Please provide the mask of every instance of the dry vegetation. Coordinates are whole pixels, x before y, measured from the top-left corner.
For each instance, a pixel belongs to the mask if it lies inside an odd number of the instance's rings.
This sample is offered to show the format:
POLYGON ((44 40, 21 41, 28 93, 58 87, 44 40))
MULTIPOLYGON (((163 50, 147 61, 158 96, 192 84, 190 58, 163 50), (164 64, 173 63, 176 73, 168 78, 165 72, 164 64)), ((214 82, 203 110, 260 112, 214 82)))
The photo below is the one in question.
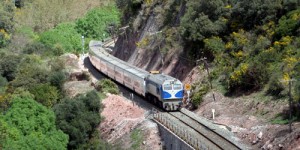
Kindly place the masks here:
POLYGON ((62 22, 68 22, 73 21, 85 15, 88 10, 104 5, 107 5, 113 2, 113 0, 88 0, 84 1, 80 0, 51 0, 47 1, 41 0, 36 0, 34 1, 26 1, 23 8, 17 10, 15 18, 18 26, 25 26, 32 27, 36 31, 40 32, 45 30, 50 29, 62 22))

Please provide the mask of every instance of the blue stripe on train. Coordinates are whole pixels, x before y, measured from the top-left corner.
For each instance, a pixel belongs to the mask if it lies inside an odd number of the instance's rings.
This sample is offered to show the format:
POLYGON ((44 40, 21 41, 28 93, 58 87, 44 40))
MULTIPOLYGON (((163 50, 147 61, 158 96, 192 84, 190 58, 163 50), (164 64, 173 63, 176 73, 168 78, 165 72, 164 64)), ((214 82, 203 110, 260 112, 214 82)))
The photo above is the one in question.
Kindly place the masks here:
MULTIPOLYGON (((165 99, 171 98, 173 96, 171 94, 165 91, 163 91, 162 98, 165 99)), ((183 90, 179 91, 175 94, 176 99, 177 98, 183 98, 183 90)))
POLYGON ((171 94, 165 91, 163 91, 162 96, 163 99, 166 99, 171 98, 171 94))
POLYGON ((177 98, 183 98, 183 90, 180 91, 175 94, 176 99, 177 98))

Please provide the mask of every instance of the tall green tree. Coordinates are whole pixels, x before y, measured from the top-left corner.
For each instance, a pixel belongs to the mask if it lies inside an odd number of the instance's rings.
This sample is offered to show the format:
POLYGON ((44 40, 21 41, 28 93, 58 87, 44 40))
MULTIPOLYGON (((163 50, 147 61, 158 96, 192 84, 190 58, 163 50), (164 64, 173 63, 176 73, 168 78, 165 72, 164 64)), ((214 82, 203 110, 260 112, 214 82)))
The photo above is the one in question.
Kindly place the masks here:
POLYGON ((100 100, 96 92, 92 91, 85 95, 81 95, 73 99, 66 99, 60 103, 54 106, 54 111, 57 118, 56 123, 59 128, 63 131, 69 135, 70 139, 68 145, 68 149, 75 149, 80 147, 88 142, 92 134, 97 126, 100 122, 100 117, 99 113, 100 107, 100 100))
POLYGON ((199 2, 198 0, 191 0, 187 2, 187 10, 181 21, 181 30, 183 37, 191 41, 199 41, 203 40, 203 39, 211 36, 216 35, 224 30, 226 26, 226 21, 221 17, 226 15, 225 3, 222 0, 208 1, 203 0, 199 2))

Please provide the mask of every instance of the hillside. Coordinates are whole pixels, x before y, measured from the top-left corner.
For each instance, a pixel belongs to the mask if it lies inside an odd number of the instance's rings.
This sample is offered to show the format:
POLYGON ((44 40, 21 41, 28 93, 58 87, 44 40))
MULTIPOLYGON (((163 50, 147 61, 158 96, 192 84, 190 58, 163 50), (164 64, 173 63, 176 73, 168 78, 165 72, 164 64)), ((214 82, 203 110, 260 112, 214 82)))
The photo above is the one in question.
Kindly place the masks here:
MULTIPOLYGON (((47 1, 39 0, 17 0, 15 1, 5 0, 0 2, 0 119, 0 149, 6 150, 17 149, 108 149, 112 146, 100 138, 100 134, 97 128, 102 120, 101 113, 103 106, 101 102, 103 91, 97 91, 91 83, 89 75, 86 71, 79 68, 78 59, 77 55, 84 52, 85 48, 85 44, 83 40, 89 41, 92 37, 101 32, 102 38, 108 37, 108 31, 104 31, 107 24, 113 21, 118 22, 118 11, 112 0, 89 0, 85 1, 75 0, 51 0, 47 1), (85 25, 95 26, 87 22, 91 20, 97 25, 97 32, 87 31, 85 25), (99 14, 107 18, 94 22, 93 17, 99 17, 99 14), (110 22, 99 22, 105 20, 110 22), (110 14, 104 16, 101 14, 110 14), (81 38, 85 35, 85 39, 81 38)), ((106 87, 112 81, 106 81, 106 85, 102 84, 101 89, 107 89, 110 91, 117 91, 117 87, 106 87)), ((88 29, 93 30, 90 26, 88 29)))
POLYGON ((235 129, 240 129, 237 134, 247 143, 257 148, 272 146, 276 148, 282 146, 287 147, 292 144, 290 148, 297 147, 299 132, 298 128, 300 104, 299 98, 300 56, 299 48, 300 44, 300 15, 299 2, 285 1, 270 2, 254 1, 249 2, 245 0, 239 1, 198 1, 194 0, 186 1, 178 1, 168 0, 164 1, 152 0, 145 1, 125 1, 116 1, 119 8, 123 13, 121 24, 122 28, 115 48, 114 55, 146 70, 159 70, 165 74, 169 74, 185 82, 193 84, 192 95, 192 103, 196 113, 211 119, 211 109, 216 109, 218 115, 215 121, 229 126, 235 129), (288 134, 289 106, 289 97, 292 102, 293 134, 288 134), (262 131, 264 138, 258 142, 256 136, 262 131), (244 126, 245 121, 250 124, 244 126), (289 91, 289 83, 291 83, 291 88, 289 91))

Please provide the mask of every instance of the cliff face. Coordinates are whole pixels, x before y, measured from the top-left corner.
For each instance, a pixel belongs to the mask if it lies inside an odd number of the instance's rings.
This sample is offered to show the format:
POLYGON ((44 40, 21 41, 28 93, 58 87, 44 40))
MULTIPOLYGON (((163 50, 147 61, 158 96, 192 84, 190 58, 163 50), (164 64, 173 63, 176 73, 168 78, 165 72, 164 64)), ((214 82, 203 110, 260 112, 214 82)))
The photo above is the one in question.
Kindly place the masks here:
POLYGON ((137 15, 124 18, 123 24, 124 28, 120 32, 118 39, 115 46, 114 55, 119 58, 148 71, 154 70, 158 70, 163 73, 168 74, 181 80, 183 80, 186 76, 192 69, 194 67, 195 63, 183 57, 184 46, 182 46, 182 41, 178 35, 180 33, 174 33, 178 27, 180 23, 180 18, 184 13, 185 7, 185 3, 182 2, 169 4, 162 2, 159 2, 150 4, 142 3, 137 15), (169 19, 163 17, 161 13, 167 13, 168 9, 172 10, 174 7, 178 8, 174 12, 172 17, 173 19, 166 24, 166 19, 169 19), (178 41, 178 45, 168 45, 167 37, 169 36, 177 37, 178 41))

